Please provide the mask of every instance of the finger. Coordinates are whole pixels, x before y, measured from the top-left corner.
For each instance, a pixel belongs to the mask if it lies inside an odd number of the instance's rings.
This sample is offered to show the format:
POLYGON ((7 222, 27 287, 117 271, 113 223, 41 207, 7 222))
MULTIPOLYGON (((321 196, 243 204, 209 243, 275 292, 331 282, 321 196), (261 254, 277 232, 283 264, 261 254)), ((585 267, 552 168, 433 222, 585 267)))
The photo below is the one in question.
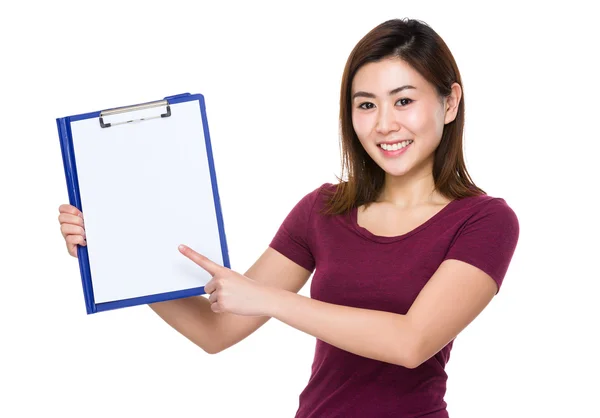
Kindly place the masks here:
POLYGON ((58 217, 58 220, 60 224, 70 224, 77 225, 83 227, 84 227, 84 223, 83 218, 79 217, 79 216, 66 213, 60 213, 58 217))
POLYGON ((78 258, 77 253, 77 247, 81 246, 84 247, 88 244, 85 241, 81 242, 77 242, 77 240, 69 238, 69 241, 75 241, 73 242, 64 242, 67 246, 67 250, 72 257, 78 258))
POLYGON ((79 245, 72 246, 69 244, 67 244, 67 248, 70 255, 76 258, 78 258, 78 249, 79 245))
POLYGON ((213 293, 216 288, 214 281, 215 280, 210 280, 204 287, 204 289, 205 293, 209 294, 213 293))
POLYGON ((211 310, 216 313, 221 313, 222 311, 222 310, 218 302, 216 303, 211 304, 211 310))
POLYGON ((64 204, 59 206, 59 212, 61 213, 65 213, 74 215, 83 218, 83 214, 82 213, 79 209, 72 205, 68 204, 64 204))
POLYGON ((218 301, 218 292, 212 292, 209 297, 208 299, 211 304, 214 303, 218 301))
POLYGON ((69 244, 66 244, 67 248, 68 251, 70 255, 76 258, 78 258, 77 247, 78 246, 74 246, 74 247, 69 244))
POLYGON ((179 248, 180 252, 197 264, 213 276, 217 273, 217 272, 222 266, 215 263, 206 257, 200 254, 188 247, 184 245, 180 245, 179 248))
POLYGON ((84 237, 80 235, 68 235, 65 239, 67 244, 71 247, 76 247, 76 245, 86 246, 88 244, 87 243, 84 237))
POLYGON ((85 240, 86 236, 86 233, 84 228, 80 226, 71 224, 62 224, 60 228, 62 236, 65 238, 71 235, 82 236, 85 240))
POLYGON ((210 294, 217 290, 219 288, 219 284, 217 280, 216 281, 216 276, 213 276, 204 287, 205 293, 210 294))

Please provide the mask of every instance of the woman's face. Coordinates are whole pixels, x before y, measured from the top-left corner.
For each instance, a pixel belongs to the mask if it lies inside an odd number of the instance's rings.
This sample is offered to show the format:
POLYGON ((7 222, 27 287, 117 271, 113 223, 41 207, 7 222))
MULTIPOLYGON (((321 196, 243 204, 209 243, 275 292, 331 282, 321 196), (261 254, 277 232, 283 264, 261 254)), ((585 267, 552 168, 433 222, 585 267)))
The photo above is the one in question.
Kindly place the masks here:
POLYGON ((433 153, 439 144, 441 139, 444 125, 455 118, 461 93, 460 86, 454 83, 451 97, 441 102, 434 87, 407 63, 397 58, 388 58, 380 61, 366 64, 358 70, 353 80, 351 92, 352 120, 354 129, 363 147, 375 162, 388 174, 394 176, 401 176, 415 169, 427 169, 431 172, 433 161, 433 153), (405 140, 412 141, 409 145, 405 140))

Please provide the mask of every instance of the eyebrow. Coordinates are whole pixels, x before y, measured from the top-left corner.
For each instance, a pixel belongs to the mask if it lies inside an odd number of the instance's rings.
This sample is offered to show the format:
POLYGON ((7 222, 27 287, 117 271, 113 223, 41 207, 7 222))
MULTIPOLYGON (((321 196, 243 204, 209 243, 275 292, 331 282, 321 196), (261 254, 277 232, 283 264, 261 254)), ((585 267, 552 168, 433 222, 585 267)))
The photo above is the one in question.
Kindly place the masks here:
MULTIPOLYGON (((372 93, 362 91, 358 91, 353 94, 352 99, 353 100, 358 97, 372 98, 376 98, 376 96, 372 93)), ((388 95, 392 96, 393 95, 407 89, 415 89, 417 88, 411 85, 405 85, 400 87, 399 87, 389 91, 388 95)))

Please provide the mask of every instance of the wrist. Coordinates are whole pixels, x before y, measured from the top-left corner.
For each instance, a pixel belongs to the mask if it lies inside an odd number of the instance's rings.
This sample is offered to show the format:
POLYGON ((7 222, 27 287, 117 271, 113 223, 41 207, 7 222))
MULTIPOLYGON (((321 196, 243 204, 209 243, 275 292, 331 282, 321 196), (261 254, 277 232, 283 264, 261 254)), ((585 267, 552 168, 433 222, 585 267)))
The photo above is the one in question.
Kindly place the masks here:
POLYGON ((286 295, 288 292, 283 289, 272 287, 267 287, 267 303, 265 304, 266 308, 266 315, 275 319, 278 315, 286 295))

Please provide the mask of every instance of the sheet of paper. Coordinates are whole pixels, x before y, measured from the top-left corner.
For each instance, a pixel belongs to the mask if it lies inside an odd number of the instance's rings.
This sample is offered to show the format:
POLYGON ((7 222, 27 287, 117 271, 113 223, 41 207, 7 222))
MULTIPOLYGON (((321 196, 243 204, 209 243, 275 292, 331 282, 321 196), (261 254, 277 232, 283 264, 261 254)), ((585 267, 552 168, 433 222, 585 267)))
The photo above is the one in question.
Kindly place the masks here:
MULTIPOLYGON (((72 122, 71 127, 81 200, 85 223, 89 259, 95 302, 100 303, 193 288, 205 285, 210 279, 209 274, 178 252, 178 245, 184 243, 223 266, 223 259, 202 119, 198 100, 171 105, 172 116, 104 128, 100 127, 98 117, 72 122)), ((155 114, 157 109, 149 109, 141 113, 155 114)))

